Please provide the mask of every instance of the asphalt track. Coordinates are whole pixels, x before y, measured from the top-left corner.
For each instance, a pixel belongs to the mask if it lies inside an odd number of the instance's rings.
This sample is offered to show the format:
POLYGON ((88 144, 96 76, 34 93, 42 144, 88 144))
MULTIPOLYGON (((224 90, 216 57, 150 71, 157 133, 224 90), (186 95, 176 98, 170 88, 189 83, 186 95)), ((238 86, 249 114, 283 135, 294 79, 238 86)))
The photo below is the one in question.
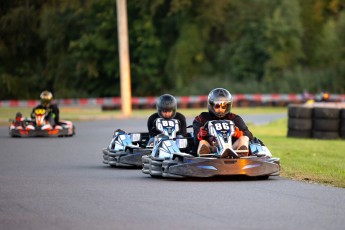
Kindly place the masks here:
MULTIPOLYGON (((10 138, 6 127, 0 127, 0 230, 43 230, 144 229, 156 230, 167 229, 236 229, 240 230, 267 229, 286 229, 339 230, 345 227, 345 190, 331 187, 294 181, 279 177, 271 177, 267 182, 238 177, 226 178, 177 180, 169 179, 156 179, 142 173, 136 169, 112 168, 103 164, 101 150, 108 145, 114 129, 119 128, 129 131, 145 131, 145 121, 141 119, 119 120, 84 122, 76 123, 77 135, 71 138, 10 138)), ((255 116, 246 116, 244 120, 251 123, 252 119, 264 123, 268 121, 255 116)))

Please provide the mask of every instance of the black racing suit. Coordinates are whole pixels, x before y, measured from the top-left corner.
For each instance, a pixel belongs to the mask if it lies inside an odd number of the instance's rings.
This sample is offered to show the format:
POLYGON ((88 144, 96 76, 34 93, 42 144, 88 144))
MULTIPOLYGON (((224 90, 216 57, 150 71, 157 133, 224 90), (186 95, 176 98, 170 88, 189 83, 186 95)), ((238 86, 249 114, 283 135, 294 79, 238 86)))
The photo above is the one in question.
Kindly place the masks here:
MULTIPOLYGON (((147 125, 150 138, 151 137, 153 137, 161 133, 160 131, 156 130, 155 125, 155 120, 161 117, 157 114, 159 113, 153 113, 148 119, 147 125)), ((179 121, 180 125, 180 131, 177 133, 185 137, 187 135, 186 120, 185 116, 178 112, 176 112, 176 114, 174 118, 172 119, 175 119, 179 121)), ((168 118, 167 120, 169 120, 168 118)))
MULTIPOLYGON (((194 139, 195 147, 194 151, 196 152, 197 148, 198 148, 199 142, 197 135, 199 133, 200 127, 204 126, 204 125, 207 121, 218 120, 230 120, 234 122, 235 126, 239 128, 239 130, 243 131, 243 135, 248 137, 250 141, 251 140, 253 139, 253 135, 252 134, 243 120, 240 116, 232 113, 228 114, 223 118, 219 118, 217 117, 213 114, 209 112, 202 112, 201 114, 196 117, 195 118, 193 122, 193 127, 194 139)), ((237 139, 233 137, 233 142, 237 139)))
POLYGON ((35 116, 35 110, 38 109, 44 109, 48 111, 48 116, 46 118, 47 122, 48 120, 52 126, 59 125, 60 125, 59 116, 59 109, 57 105, 55 104, 51 104, 46 107, 41 104, 33 108, 31 115, 32 118, 36 117, 35 116))

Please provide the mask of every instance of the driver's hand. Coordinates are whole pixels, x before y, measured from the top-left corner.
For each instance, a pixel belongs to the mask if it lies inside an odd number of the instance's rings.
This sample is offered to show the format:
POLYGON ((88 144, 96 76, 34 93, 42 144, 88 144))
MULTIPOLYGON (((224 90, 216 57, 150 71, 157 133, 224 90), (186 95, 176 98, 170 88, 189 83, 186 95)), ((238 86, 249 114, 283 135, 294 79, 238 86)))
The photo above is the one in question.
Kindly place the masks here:
POLYGON ((239 138, 244 135, 243 131, 239 130, 239 128, 237 127, 235 127, 235 131, 233 135, 233 137, 238 138, 239 138))
POLYGON ((197 135, 199 140, 203 139, 206 135, 207 137, 208 132, 206 131, 204 127, 200 127, 198 135, 197 135))

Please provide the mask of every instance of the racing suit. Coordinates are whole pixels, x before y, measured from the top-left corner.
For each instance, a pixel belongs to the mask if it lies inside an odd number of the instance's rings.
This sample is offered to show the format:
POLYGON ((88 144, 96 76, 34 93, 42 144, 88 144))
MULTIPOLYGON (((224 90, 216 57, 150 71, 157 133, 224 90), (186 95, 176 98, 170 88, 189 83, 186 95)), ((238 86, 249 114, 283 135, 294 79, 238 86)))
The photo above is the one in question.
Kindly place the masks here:
MULTIPOLYGON (((197 152, 197 150, 199 143, 198 134, 201 126, 202 128, 207 121, 218 120, 229 120, 233 121, 236 127, 241 131, 242 131, 244 136, 246 136, 251 140, 254 138, 252 134, 243 120, 240 116, 232 113, 228 114, 223 118, 216 117, 215 115, 209 112, 202 112, 201 114, 196 117, 195 118, 193 122, 193 130, 195 147, 194 151, 197 152)), ((237 138, 233 137, 233 142, 235 142, 237 138)), ((210 142, 210 140, 206 139, 206 141, 210 142)))
MULTIPOLYGON (((153 113, 148 119, 147 125, 150 138, 151 137, 153 137, 161 133, 160 131, 156 130, 155 125, 155 120, 161 117, 157 114, 159 113, 153 113)), ((185 137, 187 135, 186 120, 185 116, 178 112, 176 112, 176 114, 174 118, 172 119, 175 119, 179 121, 180 125, 180 131, 177 133, 185 137)), ((167 120, 169 120, 168 118, 167 120)))
POLYGON ((38 109, 44 109, 48 111, 47 113, 46 120, 49 121, 52 126, 59 125, 60 125, 59 118, 59 109, 57 105, 55 104, 51 104, 46 107, 41 104, 33 108, 31 115, 32 118, 36 117, 35 116, 35 110, 38 109))

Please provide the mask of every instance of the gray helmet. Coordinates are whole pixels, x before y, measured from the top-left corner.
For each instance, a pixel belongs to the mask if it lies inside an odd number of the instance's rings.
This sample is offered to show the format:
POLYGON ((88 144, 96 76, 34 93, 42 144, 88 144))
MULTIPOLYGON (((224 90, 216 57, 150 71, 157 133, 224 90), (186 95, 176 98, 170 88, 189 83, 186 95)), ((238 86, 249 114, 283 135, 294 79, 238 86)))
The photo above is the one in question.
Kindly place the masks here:
POLYGON ((168 94, 163 94, 158 98, 156 106, 157 108, 158 115, 163 118, 162 111, 168 110, 172 110, 173 112, 172 117, 170 118, 174 118, 176 114, 177 106, 177 100, 172 95, 168 94))
POLYGON ((233 100, 232 96, 228 90, 221 88, 216 88, 211 91, 208 96, 208 109, 210 113, 212 113, 219 118, 223 118, 228 114, 230 113, 232 105, 233 100), (225 107, 225 111, 221 113, 219 112, 217 113, 214 109, 215 106, 218 106, 225 107))

